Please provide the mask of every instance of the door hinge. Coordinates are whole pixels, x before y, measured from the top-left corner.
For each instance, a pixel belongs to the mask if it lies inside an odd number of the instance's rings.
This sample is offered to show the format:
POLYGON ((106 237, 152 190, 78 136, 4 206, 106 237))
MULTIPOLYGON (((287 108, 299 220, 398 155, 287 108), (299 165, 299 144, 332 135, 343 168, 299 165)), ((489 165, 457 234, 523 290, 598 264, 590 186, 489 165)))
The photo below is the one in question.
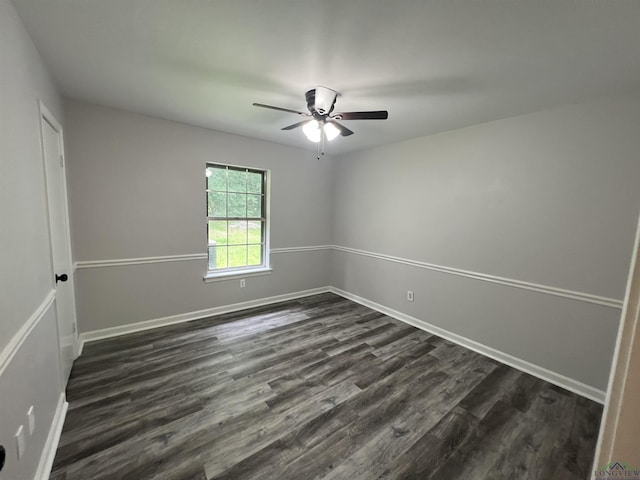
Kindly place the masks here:
POLYGON ((72 325, 72 333, 74 333, 75 334, 77 329, 76 325, 74 322, 72 325))
POLYGON ((60 158, 60 167, 64 167, 64 157, 61 153, 60 158))

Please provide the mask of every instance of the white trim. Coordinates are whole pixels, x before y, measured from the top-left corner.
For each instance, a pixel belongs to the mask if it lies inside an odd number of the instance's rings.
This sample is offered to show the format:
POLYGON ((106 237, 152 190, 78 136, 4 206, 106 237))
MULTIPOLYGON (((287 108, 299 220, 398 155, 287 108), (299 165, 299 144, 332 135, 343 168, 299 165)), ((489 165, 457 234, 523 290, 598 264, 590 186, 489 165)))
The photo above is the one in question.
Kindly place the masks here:
POLYGON ((633 350, 632 346, 633 340, 637 334, 638 325, 640 317, 640 294, 637 290, 640 284, 636 286, 634 279, 637 275, 640 279, 640 261, 638 257, 640 253, 640 218, 637 224, 633 251, 626 283, 625 300, 618 331, 609 377, 606 400, 604 406, 594 460, 598 466, 605 458, 609 458, 613 450, 620 419, 620 412, 625 395, 625 386, 633 350))
POLYGON ((415 327, 438 336, 524 372, 602 404, 605 398, 606 392, 547 369, 495 349, 421 320, 367 299, 334 287, 330 287, 329 291, 415 327))
POLYGON ((78 358, 80 356, 82 349, 82 344, 78 336, 77 331, 75 336, 73 344, 74 360, 78 358))
MULTIPOLYGON (((206 252, 199 254, 189 254, 146 257, 131 258, 98 260, 92 261, 79 261, 74 263, 74 270, 78 269, 82 269, 128 265, 134 265, 154 263, 160 263, 182 261, 200 260, 209 258, 206 252)), ((268 251, 272 254, 299 252, 322 250, 329 250, 335 247, 331 245, 321 245, 319 246, 305 246, 297 247, 275 248, 268 251)))
POLYGON ((599 403, 604 403, 606 392, 529 362, 436 326, 380 304, 332 286, 328 286, 243 302, 191 312, 115 327, 87 332, 80 334, 81 350, 85 343, 119 336, 174 324, 186 322, 241 310, 295 299, 328 292, 333 293, 382 313, 403 322, 453 342, 488 357, 590 399, 599 403))
POLYGON ((329 292, 331 287, 321 287, 318 288, 252 300, 180 314, 114 327, 82 333, 80 337, 82 343, 95 341, 161 327, 195 320, 251 308, 295 299, 323 293, 329 292))
POLYGON ((87 261, 79 261, 75 263, 75 268, 80 269, 121 266, 126 265, 133 265, 157 263, 161 263, 181 261, 202 260, 206 260, 209 256, 205 253, 198 254, 189 254, 148 257, 130 258, 105 260, 87 261))
MULTIPOLYGON (((40 116, 46 120, 58 133, 63 134, 63 129, 61 125, 55 117, 41 100, 38 100, 38 103, 40 112, 40 116)), ((64 150, 61 154, 64 162, 65 157, 65 153, 64 150)))
POLYGON ((623 304, 622 300, 606 297, 544 285, 527 282, 476 272, 449 267, 394 256, 334 245, 331 247, 335 250, 374 258, 425 269, 455 275, 526 290, 534 291, 540 293, 572 299, 616 309, 621 309, 623 304))
POLYGON ((234 270, 229 270, 218 273, 208 272, 204 277, 204 282, 208 283, 229 280, 240 278, 268 275, 272 273, 274 269, 270 268, 261 267, 259 268, 234 270))
POLYGON ((50 428, 48 436, 39 461, 34 480, 48 480, 50 475, 61 435, 68 406, 64 393, 61 393, 52 424, 50 428))
MULTIPOLYGON (((622 310, 623 300, 545 285, 528 282, 440 265, 358 249, 336 245, 316 245, 314 246, 307 246, 276 248, 270 250, 270 254, 278 254, 328 250, 339 251, 378 259, 391 262, 487 282, 549 295, 556 296, 622 310)), ((116 266, 198 260, 207 259, 207 253, 195 254, 135 258, 76 262, 74 268, 80 269, 102 267, 111 267, 116 266)))
POLYGON ((46 296, 42 303, 38 306, 34 312, 29 318, 14 335, 0 353, 0 377, 4 371, 11 362, 13 358, 33 330, 44 316, 55 300, 55 290, 51 290, 46 296))
POLYGON ((308 246, 294 247, 276 248, 271 250, 271 254, 289 253, 300 252, 315 251, 328 250, 336 248, 331 245, 319 245, 317 246, 308 246))

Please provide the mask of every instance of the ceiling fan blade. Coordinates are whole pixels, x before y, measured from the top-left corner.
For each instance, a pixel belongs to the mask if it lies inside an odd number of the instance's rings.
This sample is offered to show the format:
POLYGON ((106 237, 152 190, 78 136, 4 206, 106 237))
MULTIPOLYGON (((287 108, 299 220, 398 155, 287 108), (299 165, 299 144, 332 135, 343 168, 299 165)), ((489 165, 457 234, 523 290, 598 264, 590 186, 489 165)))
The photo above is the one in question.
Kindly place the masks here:
POLYGON ((366 111, 364 112, 345 112, 336 114, 334 117, 340 120, 357 120, 374 119, 378 119, 383 120, 388 118, 388 111, 366 111))
POLYGON ((354 132, 340 124, 334 120, 326 120, 336 126, 340 132, 341 136, 345 137, 353 134, 354 132))
POLYGON ((308 122, 310 120, 305 120, 282 128, 282 130, 291 130, 302 126, 308 122))
POLYGON ((281 111, 298 114, 306 116, 310 116, 308 115, 310 114, 302 112, 290 109, 262 104, 258 103, 254 103, 251 105, 258 107, 276 110, 281 111))

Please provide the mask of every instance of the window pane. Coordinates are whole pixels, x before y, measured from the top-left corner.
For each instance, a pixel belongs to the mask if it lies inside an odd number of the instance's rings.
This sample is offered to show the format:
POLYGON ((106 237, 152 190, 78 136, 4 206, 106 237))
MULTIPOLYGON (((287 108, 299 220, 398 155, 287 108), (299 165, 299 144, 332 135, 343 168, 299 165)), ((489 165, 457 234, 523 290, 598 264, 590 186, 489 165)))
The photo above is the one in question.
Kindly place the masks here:
POLYGON ((258 173, 247 172, 247 192, 251 193, 255 193, 259 194, 262 193, 262 175, 258 173))
POLYGON ((227 226, 227 221, 209 221, 209 226, 208 230, 209 234, 209 246, 212 242, 218 245, 225 245, 228 243, 227 226))
POLYGON ((261 209, 262 199, 262 195, 247 195, 247 217, 254 218, 261 218, 262 214, 261 209))
POLYGON ((217 246, 209 249, 210 261, 209 263, 212 264, 214 260, 211 258, 212 252, 215 256, 215 264, 217 269, 223 268, 227 268, 227 251, 228 247, 224 246, 217 246))
POLYGON ((247 244, 247 221, 229 221, 229 235, 228 237, 230 245, 247 244))
POLYGON ((246 193, 246 171, 231 170, 231 168, 228 172, 228 188, 229 192, 239 192, 246 193))
POLYGON ((226 191, 227 187, 226 169, 208 167, 207 171, 211 173, 208 179, 208 184, 207 188, 211 190, 226 191))
POLYGON ((229 259, 228 266, 229 268, 247 266, 247 248, 246 244, 241 246, 232 246, 228 247, 229 259))
POLYGON ((228 193, 228 217, 246 217, 246 208, 247 194, 228 193))
POLYGON ((221 166, 210 164, 206 166, 207 180, 207 214, 209 218, 207 225, 209 270, 222 270, 226 269, 261 266, 266 261, 264 254, 266 227, 264 206, 265 196, 264 173, 252 171, 244 168, 221 166), (248 218, 256 219, 249 222, 248 218))
POLYGON ((223 217, 227 217, 227 194, 219 192, 208 192, 208 216, 223 217))
POLYGON ((262 242, 262 221, 248 221, 248 239, 247 243, 252 244, 258 244, 262 242))
POLYGON ((216 246, 210 242, 208 248, 208 270, 212 270, 216 268, 217 268, 216 263, 216 246))
POLYGON ((248 248, 248 265, 253 266, 262 264, 262 247, 259 245, 250 245, 246 248, 248 248))

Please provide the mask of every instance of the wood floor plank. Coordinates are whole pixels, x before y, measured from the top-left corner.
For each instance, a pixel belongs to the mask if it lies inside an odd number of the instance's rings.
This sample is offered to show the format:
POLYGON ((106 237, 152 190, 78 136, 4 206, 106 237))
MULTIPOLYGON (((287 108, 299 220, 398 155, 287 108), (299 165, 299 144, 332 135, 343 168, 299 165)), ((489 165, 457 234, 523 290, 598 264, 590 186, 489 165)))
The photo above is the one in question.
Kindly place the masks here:
POLYGON ((453 406, 457 405, 473 386, 478 384, 486 375, 484 371, 468 368, 459 376, 449 376, 435 388, 425 382, 424 377, 416 375, 414 384, 409 387, 410 397, 401 411, 392 420, 388 428, 377 431, 364 441, 364 445, 343 463, 332 470, 323 480, 335 480, 344 478, 364 480, 381 476, 393 463, 396 458, 400 456, 443 418, 447 415, 453 406))
POLYGON ((601 406, 536 378, 333 294, 322 294, 142 332, 88 344, 73 368, 66 395, 70 403, 50 479, 55 480, 213 480, 287 480, 506 479, 574 480, 588 476, 602 410, 601 406))
POLYGON ((460 403, 461 407, 478 418, 483 418, 495 402, 500 399, 506 389, 510 387, 521 375, 521 373, 505 365, 500 365, 485 377, 460 403))
MULTIPOLYGON (((315 418, 301 427, 274 441, 256 453, 235 464, 216 477, 216 480, 232 480, 236 479, 251 480, 259 480, 269 478, 285 479, 290 477, 286 472, 288 466, 294 464, 306 453, 337 430, 344 426, 343 421, 336 413, 339 409, 332 409, 315 418)), ((294 473, 298 478, 309 478, 301 468, 293 467, 294 473)))
MULTIPOLYGON (((428 371, 423 373, 420 384, 422 389, 414 389, 406 382, 400 388, 388 377, 379 383, 351 398, 325 415, 325 421, 338 420, 342 427, 335 429, 324 438, 319 440, 297 456, 287 455, 290 461, 274 465, 270 469, 275 478, 288 479, 301 478, 310 479, 321 478, 350 456, 352 452, 358 449, 360 444, 379 430, 390 426, 390 422, 402 412, 410 401, 411 395, 416 396, 424 389, 436 389, 449 377, 441 372, 428 371)), ((246 462, 241 462, 224 473, 221 478, 237 478, 256 479, 263 478, 263 469, 255 469, 256 461, 250 457, 246 462), (237 477, 241 472, 243 477, 237 477), (249 469, 252 464, 254 469, 249 469)), ((284 446, 291 444, 291 439, 286 437, 281 441, 284 446)), ((398 372, 408 378, 416 372, 414 372, 398 372)), ((267 453, 261 453, 257 458, 264 457, 267 453)), ((273 451, 269 447, 266 451, 273 451)))
POLYGON ((427 478, 431 480, 460 480, 472 478, 482 479, 487 478, 489 473, 496 462, 501 451, 509 445, 520 432, 520 428, 523 424, 520 420, 521 414, 514 408, 497 401, 487 415, 479 422, 477 430, 463 442, 441 467, 434 470, 427 478))
POLYGON ((593 455, 593 446, 597 439, 601 415, 601 410, 600 406, 584 398, 577 397, 575 403, 575 408, 572 417, 572 424, 569 436, 564 445, 565 455, 562 464, 566 470, 570 472, 578 478, 584 478, 590 475, 590 470, 591 462, 593 455))
POLYGON ((458 448, 462 444, 472 435, 480 420, 463 409, 456 407, 447 414, 431 429, 421 437, 406 451, 391 462, 377 478, 381 480, 395 479, 412 480, 421 480, 428 477, 445 463, 458 448))
POLYGON ((411 333, 383 346, 375 347, 373 348, 372 353, 377 357, 384 360, 397 356, 406 349, 417 345, 424 344, 429 346, 431 350, 435 348, 435 345, 427 344, 425 342, 433 336, 420 330, 412 329, 411 333))
POLYGON ((350 382, 343 382, 327 389, 312 397, 310 401, 300 403, 294 408, 284 409, 281 404, 271 410, 276 414, 279 408, 281 412, 287 412, 287 416, 280 416, 271 422, 262 424, 249 430, 249 439, 246 429, 231 437, 225 436, 225 443, 205 457, 205 471, 209 479, 214 478, 237 463, 257 452, 272 442, 274 438, 282 437, 287 431, 298 428, 314 418, 320 413, 331 409, 360 392, 360 389, 350 382), (250 434, 254 430, 260 434, 250 438, 250 434), (223 455, 228 452, 234 455, 223 455), (244 454, 239 454, 240 450, 244 454))
POLYGON ((551 388, 547 388, 538 396, 522 419, 529 427, 523 428, 511 444, 502 450, 498 459, 492 470, 491 476, 497 479, 534 479, 551 477, 556 466, 547 460, 554 458, 553 451, 559 452, 556 443, 556 438, 567 436, 570 432, 572 416, 565 415, 567 411, 574 411, 576 399, 574 395, 566 395, 551 388))

